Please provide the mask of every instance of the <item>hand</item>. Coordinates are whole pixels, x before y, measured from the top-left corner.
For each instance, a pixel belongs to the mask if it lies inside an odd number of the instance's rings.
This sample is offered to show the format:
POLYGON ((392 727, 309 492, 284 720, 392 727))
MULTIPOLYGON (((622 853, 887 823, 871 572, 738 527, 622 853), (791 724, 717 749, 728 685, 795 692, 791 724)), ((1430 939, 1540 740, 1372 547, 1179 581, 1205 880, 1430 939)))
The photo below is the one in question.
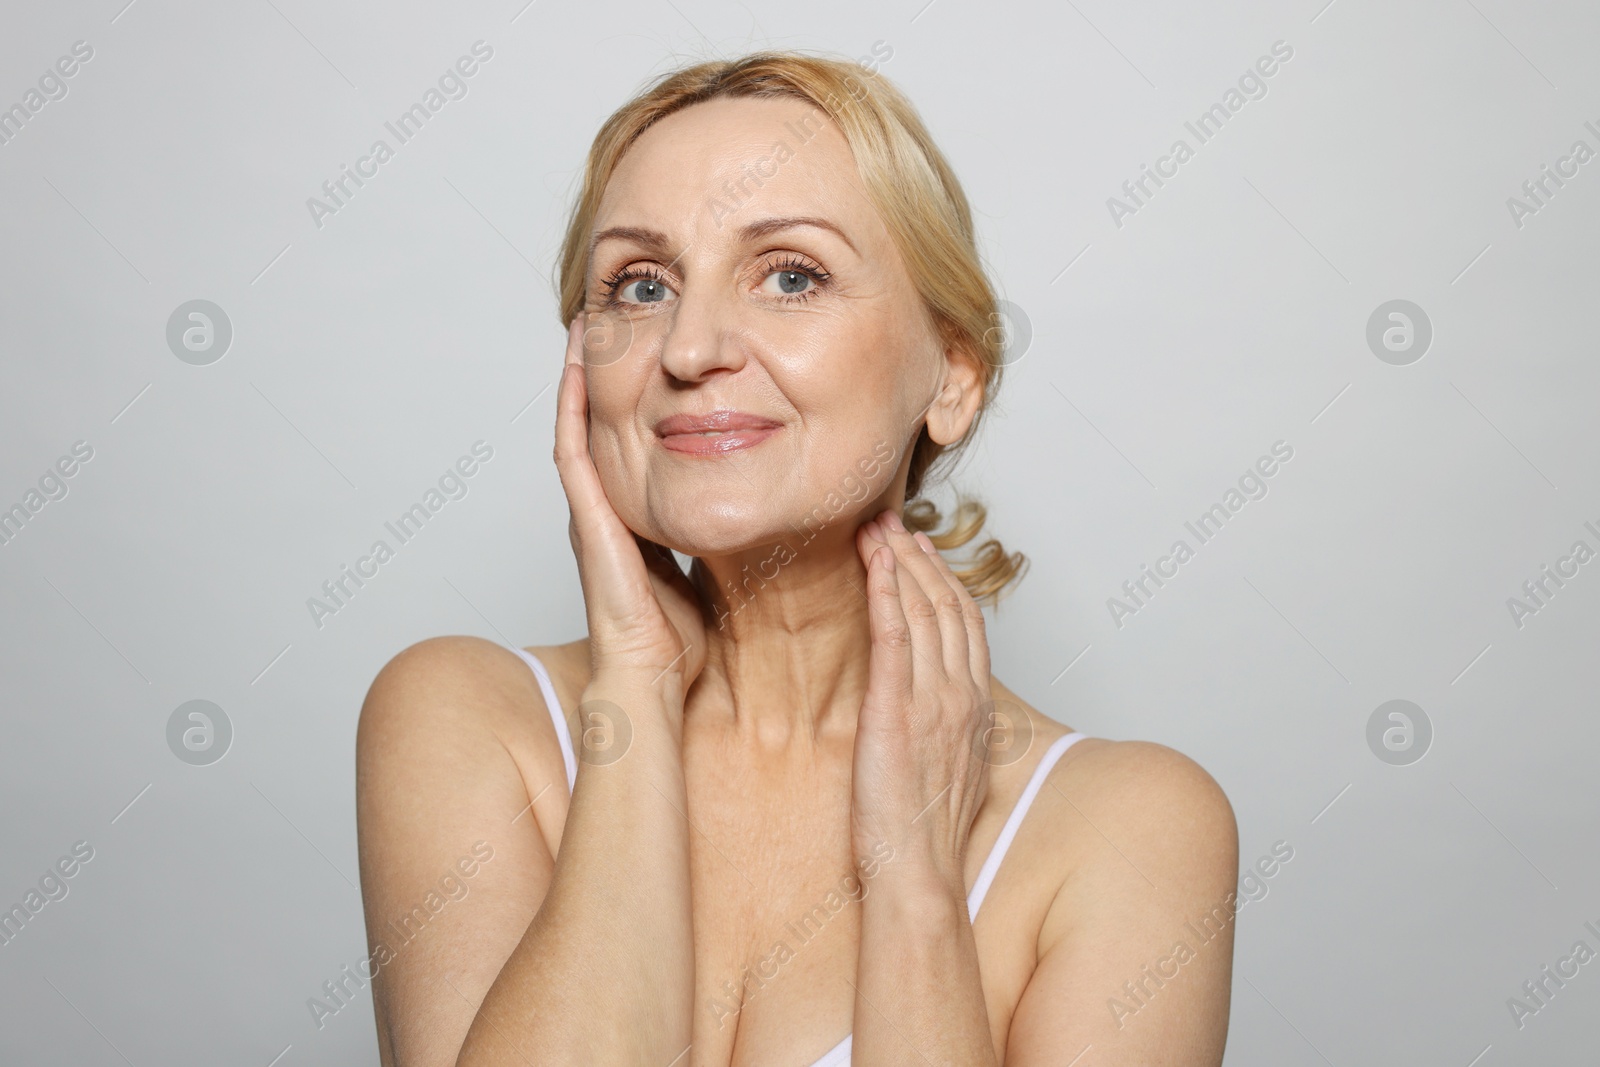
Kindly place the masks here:
POLYGON ((857 857, 868 855, 875 843, 886 840, 895 848, 895 869, 931 874, 941 886, 964 899, 964 856, 971 825, 987 790, 989 762, 983 756, 990 704, 990 663, 982 612, 924 533, 908 534, 899 516, 889 509, 857 531, 857 549, 866 565, 871 641, 868 685, 858 721, 854 757, 852 832, 857 857))
POLYGON ((650 680, 667 670, 682 672, 680 696, 685 695, 706 662, 705 622, 694 590, 669 550, 632 532, 617 515, 603 489, 589 450, 586 366, 583 353, 584 320, 581 315, 572 323, 558 395, 554 457, 571 515, 569 535, 577 561, 588 623, 593 677, 612 676, 650 680))

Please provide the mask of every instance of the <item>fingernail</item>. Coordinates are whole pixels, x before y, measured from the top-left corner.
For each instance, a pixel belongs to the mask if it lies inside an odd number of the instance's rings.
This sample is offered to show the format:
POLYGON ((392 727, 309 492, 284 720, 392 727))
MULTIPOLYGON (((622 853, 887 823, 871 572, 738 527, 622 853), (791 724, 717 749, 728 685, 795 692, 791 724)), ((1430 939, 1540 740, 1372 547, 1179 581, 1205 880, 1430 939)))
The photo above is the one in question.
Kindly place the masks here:
POLYGON ((890 529, 896 532, 905 532, 905 528, 899 517, 891 508, 885 512, 883 521, 890 529))
POLYGON ((927 554, 933 555, 937 555, 937 550, 927 535, 923 531, 918 531, 912 536, 927 554))

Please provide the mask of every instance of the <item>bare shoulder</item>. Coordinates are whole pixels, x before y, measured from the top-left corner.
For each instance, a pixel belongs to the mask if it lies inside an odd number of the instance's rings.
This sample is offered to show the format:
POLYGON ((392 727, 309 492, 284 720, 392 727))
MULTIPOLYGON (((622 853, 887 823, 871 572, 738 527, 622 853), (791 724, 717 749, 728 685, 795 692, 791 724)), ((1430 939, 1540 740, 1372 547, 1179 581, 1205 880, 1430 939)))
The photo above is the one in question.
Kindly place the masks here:
POLYGON ((1061 803, 1052 806, 1052 820, 1064 877, 1040 936, 1044 948, 1081 929, 1081 921, 1097 916, 1107 931, 1144 922, 1161 922, 1217 904, 1233 889, 1238 875, 1238 840, 1235 813, 1222 787, 1196 760, 1171 747, 1153 741, 1088 738, 1074 745, 1075 759, 1062 761, 1049 778, 1061 803))
POLYGON ((435 719, 494 712, 508 702, 525 696, 532 679, 527 667, 508 647, 474 636, 441 636, 418 641, 394 655, 376 675, 363 706, 358 730, 368 731, 419 717, 435 719))
POLYGON ((365 922, 380 970, 371 976, 382 1063, 453 1062, 477 1006, 459 997, 438 997, 437 986, 443 977, 481 997, 527 927, 549 886, 566 791, 548 791, 540 804, 534 795, 565 772, 540 692, 528 665, 509 648, 475 637, 449 636, 420 641, 395 655, 373 679, 357 727, 356 782, 358 849, 365 922))
MULTIPOLYGON (((1154 885, 1230 886, 1237 875, 1237 829, 1233 809, 1222 787, 1199 762, 1169 745, 1145 740, 1116 740, 1089 735, 1073 743, 1046 776, 1035 806, 1039 811, 1041 860, 1056 874, 1058 912, 1082 905, 1081 894, 1121 894, 1131 882, 1146 890, 1154 885)), ((1024 709, 1033 749, 1044 749, 1074 730, 1039 711, 998 683, 995 694, 1024 709)), ((1010 790, 1020 794, 1022 773, 1037 764, 1024 758, 1010 790)))
MULTIPOLYGON (((473 773, 487 748, 502 747, 523 779, 535 791, 565 775, 563 759, 546 700, 529 665, 510 647, 475 636, 452 635, 424 639, 400 651, 385 664, 370 686, 360 714, 357 731, 358 786, 362 770, 371 770, 378 760, 425 763, 431 777, 473 773)), ((564 714, 573 706, 587 679, 587 639, 562 645, 528 647, 548 671, 564 714)))
POLYGON ((1172 747, 1152 741, 1088 738, 1074 746, 1079 756, 1065 767, 1058 784, 1093 804, 1116 807, 1122 814, 1119 820, 1150 834, 1195 837, 1213 843, 1233 832, 1234 817, 1231 805, 1220 785, 1197 761, 1172 747))
POLYGON ((1233 809, 1222 787, 1196 760, 1170 746, 1152 741, 1087 737, 1075 743, 1051 771, 1038 800, 1044 807, 1036 840, 1050 879, 1041 888, 1049 895, 1035 945, 1037 961, 1011 1019, 1005 1062, 1023 1067, 1055 1063, 1090 1044, 1106 1066, 1177 1062, 1214 1067, 1221 1062, 1227 1031, 1238 858, 1237 830, 1233 809))

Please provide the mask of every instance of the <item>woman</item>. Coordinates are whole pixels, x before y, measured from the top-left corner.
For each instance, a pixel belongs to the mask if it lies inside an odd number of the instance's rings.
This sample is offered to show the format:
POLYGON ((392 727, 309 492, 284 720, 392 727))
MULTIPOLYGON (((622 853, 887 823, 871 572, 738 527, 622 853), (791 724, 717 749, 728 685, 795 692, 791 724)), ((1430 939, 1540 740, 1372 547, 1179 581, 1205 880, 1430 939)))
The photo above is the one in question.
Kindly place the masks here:
POLYGON ((1224 794, 1198 765, 1163 745, 1087 738, 1036 710, 992 676, 978 597, 991 601, 1021 566, 992 541, 959 573, 940 556, 976 535, 983 509, 963 506, 951 533, 929 540, 938 512, 916 497, 933 460, 969 438, 998 381, 1002 352, 965 196, 908 102, 890 84, 852 64, 791 53, 763 53, 671 73, 613 115, 598 134, 561 255, 560 304, 569 329, 554 446, 587 610, 588 638, 525 652, 462 636, 425 641, 400 653, 373 682, 358 729, 358 817, 368 939, 387 943, 372 980, 382 1062, 393 1065, 647 1064, 652 1066, 953 1064, 1019 1067, 1221 1063, 1229 999, 1233 924, 1201 944, 1193 924, 1225 911, 1238 870, 1235 822, 1224 794), (686 576, 663 545, 695 557, 686 576))

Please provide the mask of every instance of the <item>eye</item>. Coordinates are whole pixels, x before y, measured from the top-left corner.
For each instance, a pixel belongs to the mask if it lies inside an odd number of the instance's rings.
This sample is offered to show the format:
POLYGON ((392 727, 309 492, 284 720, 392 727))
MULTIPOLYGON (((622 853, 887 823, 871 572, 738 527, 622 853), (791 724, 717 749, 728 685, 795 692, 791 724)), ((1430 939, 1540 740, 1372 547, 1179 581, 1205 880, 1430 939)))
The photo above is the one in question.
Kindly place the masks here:
POLYGON ((763 284, 765 291, 774 292, 785 295, 798 295, 807 291, 814 283, 810 275, 804 271, 788 269, 775 271, 768 275, 763 284), (765 286, 773 279, 777 279, 777 287, 776 291, 765 286))
POLYGON ((809 299, 826 287, 831 276, 826 271, 794 256, 790 255, 768 265, 769 272, 762 281, 762 291, 788 302, 799 302, 809 299))
POLYGON ((622 303, 627 304, 649 304, 663 301, 672 290, 665 285, 663 274, 655 267, 629 268, 620 270, 603 281, 602 292, 608 304, 622 303))

